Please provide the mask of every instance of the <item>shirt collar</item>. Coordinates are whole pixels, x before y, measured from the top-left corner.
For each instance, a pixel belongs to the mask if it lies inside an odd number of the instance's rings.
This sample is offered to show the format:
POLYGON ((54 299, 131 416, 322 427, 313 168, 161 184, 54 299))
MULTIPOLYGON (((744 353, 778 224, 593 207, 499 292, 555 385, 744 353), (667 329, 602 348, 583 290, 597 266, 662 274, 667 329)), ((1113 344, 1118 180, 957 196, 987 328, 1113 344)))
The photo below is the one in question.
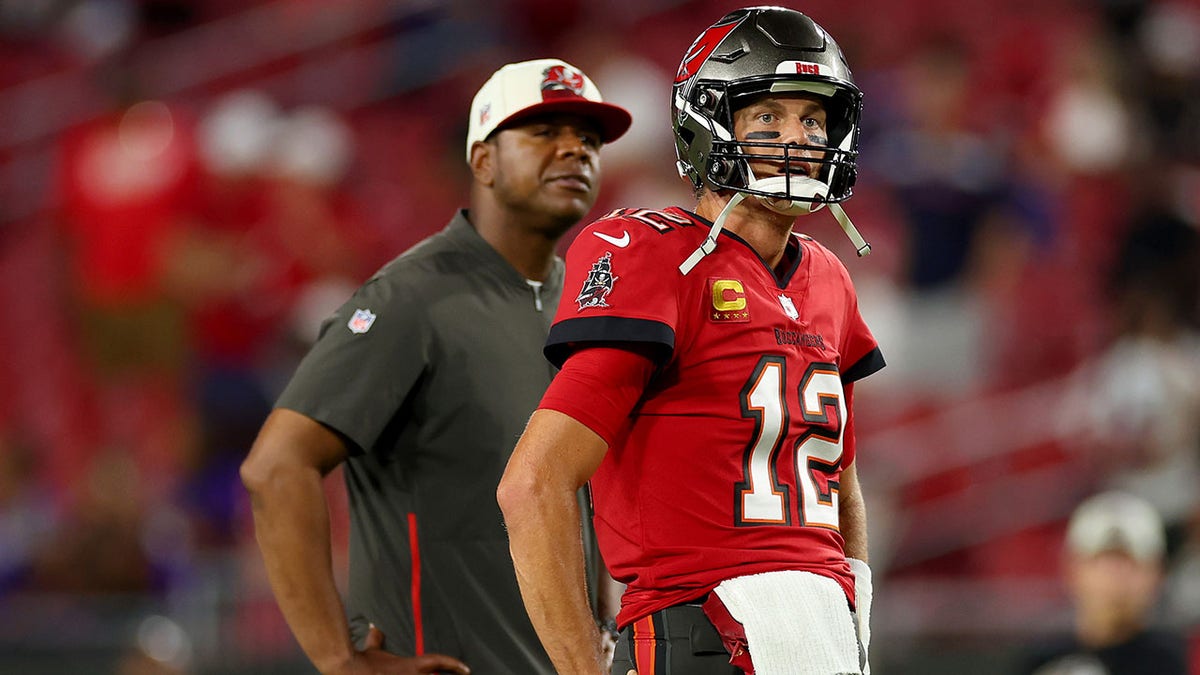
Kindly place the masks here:
MULTIPOLYGON (((487 264, 508 283, 516 287, 528 289, 525 277, 521 274, 497 251, 485 240, 480 235, 468 218, 467 209, 459 209, 446 227, 445 233, 449 240, 470 253, 482 262, 487 264)), ((549 274, 543 283, 542 292, 561 289, 564 273, 564 261, 556 254, 549 274)))

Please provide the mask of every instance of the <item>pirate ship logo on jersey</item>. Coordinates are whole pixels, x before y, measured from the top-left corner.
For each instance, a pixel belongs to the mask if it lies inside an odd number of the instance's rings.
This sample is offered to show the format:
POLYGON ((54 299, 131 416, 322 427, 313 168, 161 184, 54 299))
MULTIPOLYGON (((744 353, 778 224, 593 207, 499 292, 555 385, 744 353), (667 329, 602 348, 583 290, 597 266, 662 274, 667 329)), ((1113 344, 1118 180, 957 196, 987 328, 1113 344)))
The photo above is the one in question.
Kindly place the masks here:
POLYGON ((612 291, 614 283, 619 278, 612 274, 611 263, 611 252, 607 252, 593 264, 575 301, 580 305, 578 311, 593 307, 609 307, 605 300, 612 291))

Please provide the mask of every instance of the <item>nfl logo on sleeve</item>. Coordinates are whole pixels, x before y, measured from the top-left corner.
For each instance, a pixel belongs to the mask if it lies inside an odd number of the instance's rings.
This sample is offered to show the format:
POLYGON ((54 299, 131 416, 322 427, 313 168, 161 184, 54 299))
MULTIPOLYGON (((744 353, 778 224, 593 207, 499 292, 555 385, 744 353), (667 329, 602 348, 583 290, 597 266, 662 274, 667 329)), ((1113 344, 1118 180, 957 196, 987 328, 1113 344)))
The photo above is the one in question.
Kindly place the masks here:
POLYGON ((368 309, 357 309, 348 322, 348 327, 352 333, 359 334, 366 333, 371 327, 377 316, 368 309))

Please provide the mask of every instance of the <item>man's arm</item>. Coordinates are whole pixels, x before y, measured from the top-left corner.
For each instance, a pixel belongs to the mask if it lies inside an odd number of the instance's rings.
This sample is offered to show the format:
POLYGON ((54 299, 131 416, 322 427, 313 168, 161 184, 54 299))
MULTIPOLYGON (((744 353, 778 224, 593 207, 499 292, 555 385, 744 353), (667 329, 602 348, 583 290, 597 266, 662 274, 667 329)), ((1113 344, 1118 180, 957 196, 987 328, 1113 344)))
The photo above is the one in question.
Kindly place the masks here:
POLYGON ((327 504, 322 485, 323 477, 345 459, 347 451, 342 441, 334 433, 310 418, 287 409, 276 409, 268 417, 240 471, 243 482, 250 494, 257 539, 277 601, 299 643, 317 668, 323 672, 335 672, 340 665, 351 660, 354 653, 341 600, 335 586, 331 563, 330 527, 327 504))
POLYGON ((257 539, 276 600, 296 638, 314 665, 323 673, 387 672, 391 673, 468 672, 462 662, 438 654, 406 659, 381 652, 383 635, 372 627, 365 652, 356 652, 350 638, 344 609, 335 585, 331 562, 331 537, 327 503, 322 484, 324 476, 344 460, 348 450, 336 434, 307 416, 285 409, 276 409, 269 415, 241 469, 241 477, 250 494, 257 539))
POLYGON ((855 615, 864 675, 871 675, 868 657, 871 634, 870 629, 870 613, 873 594, 873 583, 870 569, 867 563, 868 543, 865 506, 856 469, 856 461, 841 471, 839 491, 839 518, 840 530, 845 543, 845 553, 855 580, 855 615))
POLYGON ((580 533, 581 519, 575 492, 591 478, 607 451, 607 443, 588 427, 559 411, 542 409, 535 412, 517 445, 499 485, 497 496, 509 533, 511 551, 526 610, 558 672, 569 675, 606 673, 599 632, 593 619, 586 590, 584 556, 580 533))
POLYGON ((868 562, 868 544, 866 510, 857 474, 856 461, 841 470, 839 488, 839 529, 845 543, 845 554, 847 558, 854 558, 864 562, 868 562))

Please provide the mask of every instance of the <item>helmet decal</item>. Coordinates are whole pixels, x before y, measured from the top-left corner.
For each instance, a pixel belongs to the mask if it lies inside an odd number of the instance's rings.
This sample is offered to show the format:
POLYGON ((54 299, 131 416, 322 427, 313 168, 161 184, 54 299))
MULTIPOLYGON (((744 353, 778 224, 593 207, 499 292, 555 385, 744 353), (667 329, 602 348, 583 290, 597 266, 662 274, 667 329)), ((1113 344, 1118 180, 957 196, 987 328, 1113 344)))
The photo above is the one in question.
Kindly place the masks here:
POLYGON ((741 15, 731 14, 709 28, 697 38, 689 48, 680 65, 674 83, 679 84, 693 77, 724 39, 745 19, 748 14, 741 15))
POLYGON ((776 69, 776 74, 789 74, 814 75, 833 76, 832 69, 828 66, 823 64, 804 61, 782 61, 776 69))

